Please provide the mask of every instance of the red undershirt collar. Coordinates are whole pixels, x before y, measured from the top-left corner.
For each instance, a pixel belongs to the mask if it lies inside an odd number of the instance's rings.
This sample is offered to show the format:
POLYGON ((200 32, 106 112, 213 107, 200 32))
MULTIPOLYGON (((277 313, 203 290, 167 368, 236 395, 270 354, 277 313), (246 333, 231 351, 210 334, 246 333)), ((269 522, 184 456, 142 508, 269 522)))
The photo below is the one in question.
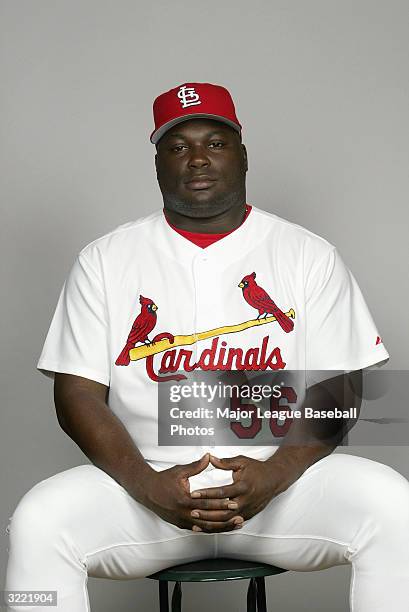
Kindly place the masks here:
MULTIPOLYGON (((167 222, 169 226, 181 235, 195 244, 200 247, 204 248, 223 238, 231 233, 236 229, 227 232, 221 233, 207 233, 193 232, 185 230, 178 228, 171 224, 167 218, 165 213, 165 209, 163 209, 164 215, 167 222)), ((250 213, 252 206, 248 204, 246 204, 245 216, 242 222, 239 227, 244 223, 250 213)))

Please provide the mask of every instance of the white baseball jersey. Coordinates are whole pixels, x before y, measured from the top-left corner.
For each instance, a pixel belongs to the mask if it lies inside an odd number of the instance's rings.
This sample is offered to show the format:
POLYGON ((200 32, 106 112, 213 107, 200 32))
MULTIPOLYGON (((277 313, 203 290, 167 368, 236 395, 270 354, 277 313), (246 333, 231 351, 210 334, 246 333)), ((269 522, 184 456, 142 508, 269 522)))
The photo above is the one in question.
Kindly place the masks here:
POLYGON ((48 376, 61 372, 88 378, 109 386, 109 406, 125 425, 135 443, 147 460, 183 463, 195 460, 208 450, 220 457, 242 454, 263 460, 271 455, 275 447, 263 445, 244 446, 238 437, 236 446, 167 446, 158 444, 158 385, 182 375, 187 379, 196 371, 244 370, 249 372, 287 370, 358 370, 386 361, 389 357, 356 281, 332 244, 304 228, 253 206, 252 210, 242 225, 222 239, 203 249, 179 234, 167 222, 162 209, 142 219, 124 224, 84 247, 78 255, 63 287, 37 367, 48 376), (273 303, 292 324, 286 327, 274 313, 273 303), (246 289, 241 282, 247 276, 252 287, 246 289))

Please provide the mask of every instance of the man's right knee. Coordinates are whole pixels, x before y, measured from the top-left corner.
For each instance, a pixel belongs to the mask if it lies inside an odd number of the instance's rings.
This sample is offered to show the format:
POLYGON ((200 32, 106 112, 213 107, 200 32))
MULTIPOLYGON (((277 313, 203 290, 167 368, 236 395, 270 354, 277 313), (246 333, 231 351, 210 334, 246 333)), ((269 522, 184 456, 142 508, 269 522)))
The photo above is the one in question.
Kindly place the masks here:
POLYGON ((12 545, 16 547, 21 546, 27 553, 32 546, 38 547, 46 545, 50 540, 54 540, 56 533, 59 529, 59 514, 48 505, 46 496, 42 488, 37 484, 24 495, 19 502, 12 515, 7 529, 12 545))
POLYGON ((11 537, 20 531, 27 537, 31 539, 39 537, 48 539, 52 532, 57 534, 63 529, 69 529, 79 509, 87 513, 87 505, 92 487, 104 480, 109 478, 104 472, 92 465, 81 465, 56 474, 34 485, 20 500, 11 518, 8 530, 11 537))

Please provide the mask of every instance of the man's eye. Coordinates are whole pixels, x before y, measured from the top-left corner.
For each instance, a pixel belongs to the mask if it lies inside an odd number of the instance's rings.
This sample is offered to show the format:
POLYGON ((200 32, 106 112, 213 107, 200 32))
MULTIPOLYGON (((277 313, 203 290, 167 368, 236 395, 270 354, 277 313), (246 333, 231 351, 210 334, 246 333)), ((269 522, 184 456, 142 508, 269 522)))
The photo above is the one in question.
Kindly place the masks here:
MULTIPOLYGON (((222 148, 224 145, 224 143, 220 141, 214 141, 208 144, 213 148, 222 148)), ((176 145, 172 147, 172 151, 178 152, 182 151, 185 146, 186 148, 186 145, 181 145, 176 145)))

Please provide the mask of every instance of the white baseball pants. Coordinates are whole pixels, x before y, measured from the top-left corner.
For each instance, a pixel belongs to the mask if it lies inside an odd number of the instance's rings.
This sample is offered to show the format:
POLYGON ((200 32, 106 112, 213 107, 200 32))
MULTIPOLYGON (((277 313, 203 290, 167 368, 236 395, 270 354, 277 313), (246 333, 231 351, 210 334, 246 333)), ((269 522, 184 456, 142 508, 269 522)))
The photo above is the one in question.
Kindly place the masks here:
MULTIPOLYGON (((137 502, 112 478, 94 465, 82 465, 57 474, 35 485, 20 501, 6 530, 9 535, 9 559, 5 590, 57 590, 57 612, 85 612, 90 610, 87 588, 87 576, 117 579, 141 578, 172 565, 218 556, 260 561, 296 571, 313 571, 343 564, 351 564, 350 609, 354 612, 409 612, 409 483, 402 475, 386 465, 357 456, 334 453, 314 464, 287 490, 272 500, 264 510, 244 523, 244 528, 224 533, 210 534, 182 529, 166 522, 137 502)), ((231 472, 210 467, 190 480, 192 489, 231 483, 231 472)), ((44 612, 50 607, 11 606, 9 611, 44 612)), ((166 469, 170 464, 150 464, 157 470, 166 469)))

